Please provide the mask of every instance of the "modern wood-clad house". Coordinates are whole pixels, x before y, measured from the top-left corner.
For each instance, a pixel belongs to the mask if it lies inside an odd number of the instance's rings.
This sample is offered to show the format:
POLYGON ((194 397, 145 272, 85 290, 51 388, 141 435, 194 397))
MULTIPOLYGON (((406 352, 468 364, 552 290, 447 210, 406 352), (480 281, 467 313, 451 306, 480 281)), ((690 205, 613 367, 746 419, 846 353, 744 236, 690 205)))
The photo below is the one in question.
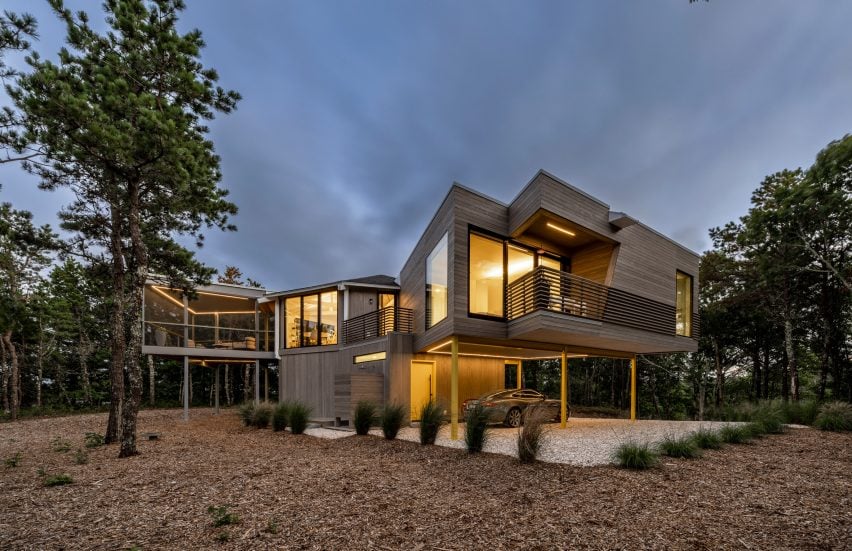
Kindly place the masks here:
POLYGON ((446 407, 455 437, 461 401, 519 382, 523 360, 562 358, 562 421, 566 420, 567 366, 571 357, 599 356, 632 359, 633 403, 631 414, 635 419, 635 354, 696 351, 698 332, 698 255, 636 220, 541 170, 508 205, 458 184, 452 186, 396 278, 383 275, 340 281, 282 292, 218 285, 202 288, 192 300, 152 280, 145 293, 145 353, 184 357, 185 375, 191 362, 242 361, 279 363, 279 398, 301 400, 312 407, 315 419, 340 422, 349 421, 358 400, 405 404, 415 422, 422 404, 433 398, 446 407))
POLYGON ((452 186, 402 269, 398 283, 390 276, 376 276, 265 295, 275 301, 278 324, 276 353, 280 356, 280 397, 308 402, 318 418, 350 420, 353 406, 360 399, 407 404, 413 421, 423 403, 433 397, 446 407, 455 429, 461 401, 504 387, 508 371, 519 369, 524 359, 562 358, 564 372, 568 359, 579 356, 632 358, 635 381, 635 355, 697 350, 698 255, 634 219, 541 170, 509 205, 457 184, 452 186))

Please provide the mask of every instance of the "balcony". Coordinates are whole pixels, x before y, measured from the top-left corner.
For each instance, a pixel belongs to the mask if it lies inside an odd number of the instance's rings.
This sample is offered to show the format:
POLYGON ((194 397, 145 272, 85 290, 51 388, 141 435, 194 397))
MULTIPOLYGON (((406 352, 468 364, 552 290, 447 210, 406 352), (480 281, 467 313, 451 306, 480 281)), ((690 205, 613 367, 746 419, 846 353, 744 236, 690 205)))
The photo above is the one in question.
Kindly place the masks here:
MULTIPOLYGON (((506 309, 508 321, 514 320, 536 311, 550 311, 576 317, 675 337, 675 306, 665 304, 617 289, 606 286, 572 274, 540 266, 508 285, 506 296, 506 309)), ((698 332, 697 315, 693 315, 693 338, 697 338, 698 332)))
POLYGON ((345 344, 349 344, 367 340, 386 335, 391 332, 411 333, 413 325, 413 313, 411 309, 396 307, 387 307, 347 320, 343 321, 343 339, 345 344))

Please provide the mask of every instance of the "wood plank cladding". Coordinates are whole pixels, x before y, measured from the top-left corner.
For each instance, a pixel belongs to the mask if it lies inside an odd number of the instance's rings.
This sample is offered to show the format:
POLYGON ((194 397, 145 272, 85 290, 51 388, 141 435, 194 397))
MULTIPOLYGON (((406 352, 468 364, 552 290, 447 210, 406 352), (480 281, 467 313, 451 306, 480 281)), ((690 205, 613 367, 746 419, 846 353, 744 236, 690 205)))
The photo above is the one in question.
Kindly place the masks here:
POLYGON ((601 284, 607 284, 607 277, 614 249, 614 245, 607 243, 596 243, 583 247, 571 256, 571 273, 601 284))

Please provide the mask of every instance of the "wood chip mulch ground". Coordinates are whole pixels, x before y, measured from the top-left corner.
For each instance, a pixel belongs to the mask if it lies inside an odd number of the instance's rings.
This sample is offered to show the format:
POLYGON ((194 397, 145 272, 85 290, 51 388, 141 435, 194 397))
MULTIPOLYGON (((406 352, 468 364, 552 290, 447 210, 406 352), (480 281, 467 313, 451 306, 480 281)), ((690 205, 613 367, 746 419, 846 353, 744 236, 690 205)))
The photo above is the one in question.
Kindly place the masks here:
POLYGON ((203 410, 193 411, 193 420, 183 424, 178 410, 142 411, 139 432, 159 432, 159 440, 140 441, 140 456, 118 460, 115 445, 90 449, 86 465, 73 461, 86 432, 102 432, 106 420, 101 414, 0 424, 0 461, 21 453, 18 467, 0 466, 0 549, 569 549, 852 549, 852 436, 799 428, 746 445, 728 446, 697 460, 665 460, 660 468, 637 473, 612 467, 577 467, 549 464, 522 465, 510 457, 486 454, 471 457, 463 451, 399 441, 387 441, 371 436, 328 440, 241 427, 233 411, 216 417, 203 410), (208 507, 226 506, 239 522, 217 528, 213 526, 208 507), (70 485, 44 487, 44 478, 64 473, 74 478, 70 485), (70 451, 54 451, 56 437, 72 443, 70 451))

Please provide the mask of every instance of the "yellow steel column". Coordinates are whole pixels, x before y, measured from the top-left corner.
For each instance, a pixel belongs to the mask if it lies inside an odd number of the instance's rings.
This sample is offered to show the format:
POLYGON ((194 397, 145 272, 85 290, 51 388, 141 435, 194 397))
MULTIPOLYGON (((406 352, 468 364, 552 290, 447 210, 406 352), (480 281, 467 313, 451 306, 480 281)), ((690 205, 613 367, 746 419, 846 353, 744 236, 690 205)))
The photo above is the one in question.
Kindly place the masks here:
POLYGON ((568 385, 567 362, 567 358, 565 350, 563 348, 561 356, 561 377, 560 408, 560 424, 561 428, 566 428, 567 420, 567 403, 568 385))
POLYGON ((453 335, 451 343, 451 377, 450 400, 451 440, 458 440, 458 337, 453 335))
POLYGON ((517 388, 519 389, 523 388, 522 369, 522 361, 520 360, 519 359, 516 367, 517 377, 516 375, 517 381, 517 388))
POLYGON ((637 417, 637 394, 636 390, 637 386, 637 370, 636 357, 634 356, 630 359, 631 380, 630 378, 631 392, 631 402, 630 417, 631 421, 636 421, 637 417))

